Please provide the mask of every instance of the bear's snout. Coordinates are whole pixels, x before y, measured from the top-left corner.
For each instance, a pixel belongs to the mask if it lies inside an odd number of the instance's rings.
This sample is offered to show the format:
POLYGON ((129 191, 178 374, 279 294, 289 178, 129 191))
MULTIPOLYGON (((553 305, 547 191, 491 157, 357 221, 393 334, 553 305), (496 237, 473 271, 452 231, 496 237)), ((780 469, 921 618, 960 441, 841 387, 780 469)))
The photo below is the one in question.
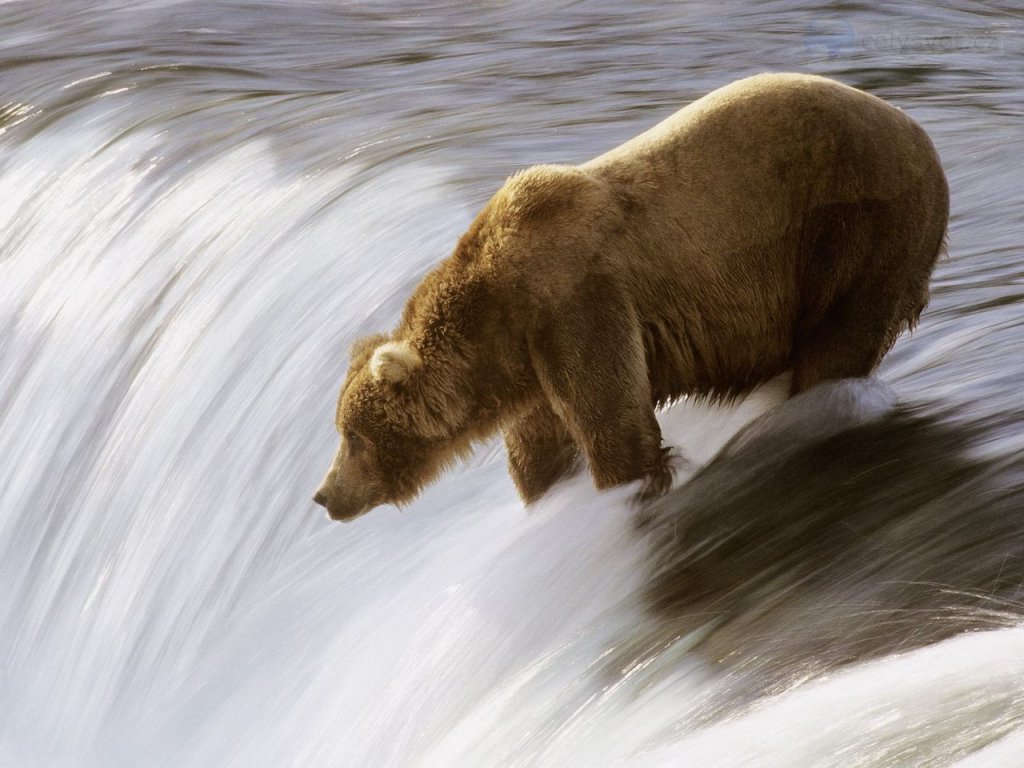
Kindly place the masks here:
POLYGON ((312 499, 315 503, 325 508, 329 519, 333 521, 348 522, 360 516, 368 510, 371 506, 353 500, 341 498, 331 492, 330 487, 323 486, 315 492, 312 499))

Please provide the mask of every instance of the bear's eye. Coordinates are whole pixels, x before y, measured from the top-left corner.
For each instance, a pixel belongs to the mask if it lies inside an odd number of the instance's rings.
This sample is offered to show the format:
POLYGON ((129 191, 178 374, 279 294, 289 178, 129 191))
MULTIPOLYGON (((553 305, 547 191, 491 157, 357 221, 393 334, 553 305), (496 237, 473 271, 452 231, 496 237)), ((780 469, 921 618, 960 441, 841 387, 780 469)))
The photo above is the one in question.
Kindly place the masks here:
POLYGON ((364 445, 363 439, 351 429, 346 429, 344 433, 344 438, 350 455, 354 455, 363 449, 364 445))

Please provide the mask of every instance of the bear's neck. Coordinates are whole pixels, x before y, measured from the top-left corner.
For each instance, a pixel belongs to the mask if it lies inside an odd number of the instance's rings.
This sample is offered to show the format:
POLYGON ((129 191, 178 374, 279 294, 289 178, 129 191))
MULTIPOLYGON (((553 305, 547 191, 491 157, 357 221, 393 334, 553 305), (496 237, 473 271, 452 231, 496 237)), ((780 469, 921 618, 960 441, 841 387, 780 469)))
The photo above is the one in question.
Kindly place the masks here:
POLYGON ((529 374, 523 370, 514 370, 507 359, 494 360, 493 340, 476 347, 476 353, 453 361, 456 356, 454 352, 439 351, 424 356, 428 383, 424 394, 426 407, 435 412, 442 411, 448 416, 449 435, 454 440, 482 441, 493 435, 504 423, 522 411, 528 404, 532 390, 528 384, 529 374))

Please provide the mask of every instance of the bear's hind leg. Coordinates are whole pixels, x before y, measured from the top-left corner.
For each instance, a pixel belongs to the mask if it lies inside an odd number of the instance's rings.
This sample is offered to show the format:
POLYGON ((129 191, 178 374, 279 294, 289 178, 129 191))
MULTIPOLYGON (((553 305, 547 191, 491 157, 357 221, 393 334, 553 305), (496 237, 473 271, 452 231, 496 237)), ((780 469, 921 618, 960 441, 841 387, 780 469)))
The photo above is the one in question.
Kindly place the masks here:
POLYGON ((507 451, 509 470, 520 495, 526 505, 534 502, 550 489, 557 481, 571 473, 579 457, 579 451, 564 423, 551 409, 547 402, 542 400, 503 429, 503 436, 507 451))
POLYGON ((822 381, 864 377, 870 375, 893 344, 902 327, 907 323, 899 296, 887 286, 879 290, 852 291, 834 305, 813 331, 797 335, 794 353, 794 370, 790 394, 797 394, 822 381))

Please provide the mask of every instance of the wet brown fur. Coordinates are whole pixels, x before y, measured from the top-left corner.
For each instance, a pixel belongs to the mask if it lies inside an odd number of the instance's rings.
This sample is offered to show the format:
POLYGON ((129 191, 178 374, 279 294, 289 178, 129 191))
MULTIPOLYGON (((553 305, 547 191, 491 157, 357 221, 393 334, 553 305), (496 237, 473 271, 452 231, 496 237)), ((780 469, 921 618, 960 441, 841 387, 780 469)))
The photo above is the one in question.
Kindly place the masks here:
MULTIPOLYGON (((902 329, 913 325, 928 300, 928 278, 943 245, 948 215, 948 189, 936 152, 924 131, 900 110, 868 94, 821 77, 780 74, 743 79, 696 101, 645 133, 582 166, 538 166, 512 176, 488 203, 449 257, 425 278, 410 298, 399 325, 389 337, 376 336, 357 349, 337 407, 339 431, 356 430, 372 452, 362 474, 373 491, 367 503, 404 502, 476 442, 502 430, 511 473, 524 500, 533 501, 571 469, 582 452, 600 489, 644 478, 646 495, 663 493, 672 481, 654 408, 685 395, 732 397, 792 368, 794 394, 822 380, 866 375, 873 370, 902 329), (411 345, 423 362, 399 382, 375 380, 366 363, 385 339, 411 345)), ((339 489, 345 441, 322 490, 328 504, 345 492, 339 489)), ((347 502, 349 512, 364 493, 347 502)))

